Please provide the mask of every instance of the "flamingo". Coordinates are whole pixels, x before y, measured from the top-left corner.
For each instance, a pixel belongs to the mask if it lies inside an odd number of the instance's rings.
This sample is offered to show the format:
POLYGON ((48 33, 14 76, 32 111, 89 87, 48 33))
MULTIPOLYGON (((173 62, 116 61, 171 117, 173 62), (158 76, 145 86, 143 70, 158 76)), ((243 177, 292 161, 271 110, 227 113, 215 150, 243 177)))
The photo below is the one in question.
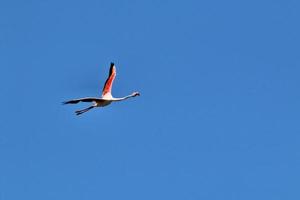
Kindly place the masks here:
POLYGON ((68 101, 63 102, 63 104, 76 104, 80 102, 91 102, 93 103, 91 106, 84 109, 75 111, 76 115, 80 115, 96 107, 102 107, 107 106, 113 102, 116 102, 125 100, 129 98, 138 96, 141 94, 138 92, 134 92, 131 94, 127 96, 119 98, 114 98, 111 93, 112 89, 113 82, 116 76, 116 68, 114 64, 115 63, 111 63, 109 73, 109 75, 105 83, 102 91, 102 95, 100 98, 96 97, 87 97, 76 99, 72 99, 68 101))

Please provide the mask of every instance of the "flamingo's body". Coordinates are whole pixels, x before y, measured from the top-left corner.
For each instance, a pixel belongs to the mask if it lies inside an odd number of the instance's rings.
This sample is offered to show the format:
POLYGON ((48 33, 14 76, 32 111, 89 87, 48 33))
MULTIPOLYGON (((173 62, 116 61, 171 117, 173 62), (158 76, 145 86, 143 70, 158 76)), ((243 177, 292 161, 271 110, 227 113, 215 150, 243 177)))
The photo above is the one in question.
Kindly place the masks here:
POLYGON ((101 98, 93 97, 86 97, 77 99, 73 99, 62 103, 65 104, 76 104, 80 102, 91 102, 94 104, 93 105, 85 109, 76 111, 75 113, 78 115, 79 115, 90 110, 91 109, 97 107, 103 107, 108 105, 112 103, 113 102, 125 100, 129 98, 138 96, 141 95, 137 92, 134 92, 130 95, 120 98, 114 98, 111 93, 113 82, 115 78, 116 74, 116 69, 114 63, 111 63, 109 74, 109 75, 104 85, 101 98))

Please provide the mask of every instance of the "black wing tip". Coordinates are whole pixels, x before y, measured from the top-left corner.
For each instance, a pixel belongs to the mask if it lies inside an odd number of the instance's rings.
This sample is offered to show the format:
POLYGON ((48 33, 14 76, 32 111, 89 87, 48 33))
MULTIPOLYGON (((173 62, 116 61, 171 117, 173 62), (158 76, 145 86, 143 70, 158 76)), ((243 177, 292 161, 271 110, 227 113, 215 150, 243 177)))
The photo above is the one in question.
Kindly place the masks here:
POLYGON ((62 102, 62 105, 71 104, 76 103, 74 101, 70 100, 71 101, 66 101, 62 102))
POLYGON ((109 73, 109 75, 111 75, 115 66, 115 65, 112 61, 111 63, 109 73))

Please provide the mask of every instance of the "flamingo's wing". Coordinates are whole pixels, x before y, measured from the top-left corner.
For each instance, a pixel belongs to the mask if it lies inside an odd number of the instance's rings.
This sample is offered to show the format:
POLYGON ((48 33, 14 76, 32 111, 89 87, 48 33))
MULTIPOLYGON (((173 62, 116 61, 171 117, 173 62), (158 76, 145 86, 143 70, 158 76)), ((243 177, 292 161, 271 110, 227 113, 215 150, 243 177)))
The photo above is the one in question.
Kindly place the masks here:
POLYGON ((109 74, 109 75, 104 85, 102 93, 102 96, 104 96, 109 93, 111 93, 113 82, 115 78, 116 74, 116 69, 114 63, 111 63, 109 74))
POLYGON ((65 104, 76 104, 80 102, 90 102, 101 101, 103 100, 98 98, 92 97, 84 97, 86 98, 73 99, 62 103, 65 104))

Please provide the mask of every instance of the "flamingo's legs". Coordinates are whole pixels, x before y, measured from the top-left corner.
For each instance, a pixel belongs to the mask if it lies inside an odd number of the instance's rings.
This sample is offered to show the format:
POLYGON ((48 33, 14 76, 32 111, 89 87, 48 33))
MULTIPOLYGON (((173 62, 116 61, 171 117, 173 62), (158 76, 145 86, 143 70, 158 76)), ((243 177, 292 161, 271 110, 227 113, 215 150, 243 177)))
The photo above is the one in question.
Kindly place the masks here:
POLYGON ((76 115, 79 115, 84 113, 95 107, 96 106, 90 106, 90 107, 80 110, 75 111, 76 115))

